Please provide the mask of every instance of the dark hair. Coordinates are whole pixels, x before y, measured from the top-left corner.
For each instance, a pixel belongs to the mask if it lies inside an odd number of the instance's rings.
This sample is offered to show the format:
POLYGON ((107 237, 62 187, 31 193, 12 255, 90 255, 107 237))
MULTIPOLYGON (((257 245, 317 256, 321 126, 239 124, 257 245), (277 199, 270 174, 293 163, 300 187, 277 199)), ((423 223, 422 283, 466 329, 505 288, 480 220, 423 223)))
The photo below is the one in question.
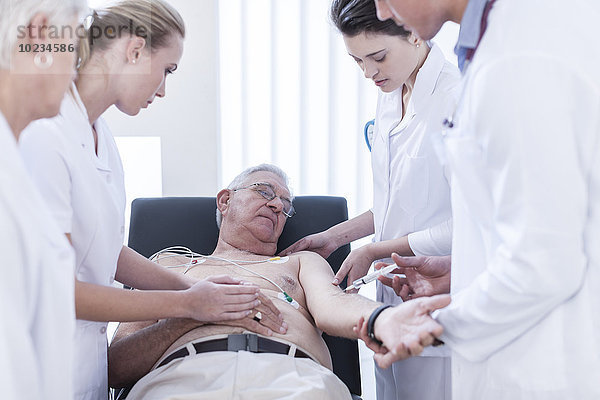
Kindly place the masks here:
POLYGON ((410 32, 399 26, 392 20, 380 21, 377 16, 376 8, 374 0, 333 0, 330 10, 330 18, 338 30, 344 35, 352 37, 364 33, 384 34, 394 36, 408 37, 410 32))

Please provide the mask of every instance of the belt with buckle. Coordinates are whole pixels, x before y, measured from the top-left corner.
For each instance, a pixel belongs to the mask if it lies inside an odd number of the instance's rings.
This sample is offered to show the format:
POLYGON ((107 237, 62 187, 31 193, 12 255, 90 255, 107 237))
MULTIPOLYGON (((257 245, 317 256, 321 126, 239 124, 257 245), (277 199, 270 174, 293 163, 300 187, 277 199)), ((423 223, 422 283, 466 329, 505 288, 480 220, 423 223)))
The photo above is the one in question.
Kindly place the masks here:
POLYGON ((257 353, 271 353, 284 354, 300 358, 306 358, 313 359, 309 355, 296 347, 295 354, 290 354, 290 350, 292 346, 273 340, 262 337, 255 334, 231 334, 224 338, 191 343, 192 348, 196 351, 190 353, 189 346, 177 350, 170 354, 159 363, 156 368, 159 368, 168 364, 174 360, 195 354, 218 351, 245 351, 257 353))

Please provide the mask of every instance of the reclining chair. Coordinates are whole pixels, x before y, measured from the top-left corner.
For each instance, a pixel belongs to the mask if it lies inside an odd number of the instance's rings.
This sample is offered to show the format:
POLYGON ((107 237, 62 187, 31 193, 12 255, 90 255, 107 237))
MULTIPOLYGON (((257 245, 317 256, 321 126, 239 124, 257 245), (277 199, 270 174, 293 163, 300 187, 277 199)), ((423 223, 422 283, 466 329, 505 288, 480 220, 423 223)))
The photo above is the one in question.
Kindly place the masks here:
MULTIPOLYGON (((173 198, 155 198, 137 199, 132 202, 129 238, 129 247, 147 257, 162 249, 176 245, 185 246, 201 254, 211 254, 216 246, 218 235, 218 230, 215 219, 216 201, 214 197, 177 197, 173 198)), ((346 199, 340 197, 318 196, 299 196, 294 199, 294 207, 298 214, 287 221, 279 241, 277 253, 306 235, 322 231, 348 218, 346 199)), ((354 399, 360 399, 361 385, 358 346, 356 341, 322 334, 331 354, 334 373, 346 384, 354 399)), ((327 260, 335 273, 350 252, 350 245, 345 245, 334 252, 327 260)))

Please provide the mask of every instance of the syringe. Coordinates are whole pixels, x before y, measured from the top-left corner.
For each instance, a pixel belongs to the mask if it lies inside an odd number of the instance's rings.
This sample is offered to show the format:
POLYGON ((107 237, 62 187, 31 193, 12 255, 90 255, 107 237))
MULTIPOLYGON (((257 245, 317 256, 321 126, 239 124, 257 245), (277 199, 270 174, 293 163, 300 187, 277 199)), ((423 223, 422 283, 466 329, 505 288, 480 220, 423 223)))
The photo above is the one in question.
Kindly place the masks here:
MULTIPOLYGON (((396 264, 392 264, 375 271, 374 272, 356 280, 349 286, 344 290, 347 291, 354 289, 357 289, 368 283, 369 283, 375 280, 381 275, 387 274, 399 268, 396 264)), ((406 275, 402 274, 394 274, 402 278, 406 278, 406 275)))

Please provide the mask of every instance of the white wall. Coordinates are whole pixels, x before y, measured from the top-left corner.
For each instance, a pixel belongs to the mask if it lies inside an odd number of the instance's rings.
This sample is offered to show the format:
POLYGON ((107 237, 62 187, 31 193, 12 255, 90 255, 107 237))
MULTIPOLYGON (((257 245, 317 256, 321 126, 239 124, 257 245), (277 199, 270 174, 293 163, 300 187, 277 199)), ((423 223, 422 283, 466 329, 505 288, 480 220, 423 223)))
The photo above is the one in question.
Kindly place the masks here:
MULTIPOLYGON (((223 183, 228 182, 233 171, 223 171, 223 165, 231 163, 236 172, 242 169, 241 160, 227 160, 221 145, 219 82, 219 4, 223 8, 221 18, 238 19, 229 12, 230 7, 241 0, 168 0, 180 12, 186 23, 187 32, 183 56, 178 71, 167 79, 167 96, 163 99, 157 99, 148 110, 143 110, 135 117, 126 116, 113 107, 104 115, 116 136, 151 136, 160 137, 162 148, 162 195, 169 196, 214 195, 223 183)), ((436 39, 449 59, 455 60, 452 50, 457 31, 457 24, 449 24, 436 39)), ((293 180, 303 173, 288 165, 291 159, 298 159, 302 154, 288 154, 286 158, 273 161, 283 164, 293 180)), ((356 73, 354 64, 344 58, 336 65, 338 77, 347 76, 350 72, 356 73)), ((356 173, 361 176, 359 187, 366 190, 370 183, 370 172, 367 166, 356 173)), ((337 34, 331 42, 332 51, 337 52, 346 57, 337 34)), ((363 200, 354 199, 352 206, 361 210, 369 205, 367 195, 363 200)), ((227 82, 232 77, 223 77, 224 100, 231 107, 235 99, 227 99, 227 82)), ((238 54, 225 54, 225 59, 229 64, 242 60, 238 54)), ((282 138, 281 142, 294 152, 300 152, 299 147, 282 138)), ((361 77, 345 80, 352 86, 365 83, 361 77)), ((91 7, 107 4, 110 0, 89 0, 91 7)), ((349 193, 347 188, 335 190, 335 194, 344 194, 353 198, 357 194, 349 193)), ((323 21, 327 20, 327 0, 323 0, 323 21)), ((307 187, 298 191, 301 182, 296 182, 295 189, 299 192, 314 192, 307 187)), ((348 88, 323 85, 327 88, 345 92, 348 88)), ((317 99, 305 93, 309 105, 317 99)), ((289 65, 280 65, 277 69, 289 71, 289 65)), ((277 135, 286 136, 286 130, 279 129, 277 135)), ((363 113, 370 114, 364 110, 372 108, 362 103, 363 113)), ((284 3, 279 5, 282 13, 291 13, 283 8, 284 3)), ((292 19, 291 15, 284 15, 283 19, 292 19)), ((280 108, 277 113, 283 113, 286 108, 280 108)), ((333 179, 341 183, 347 179, 333 179)), ((244 68, 245 63, 240 61, 240 68, 244 68)), ((281 35, 274 32, 274 39, 281 35)), ((357 134, 356 141, 363 140, 357 134)), ((285 29, 286 25, 282 24, 278 27, 285 29)), ((352 185, 355 192, 358 186, 352 185)))
MULTIPOLYGON (((167 95, 162 99, 157 98, 150 108, 141 112, 138 116, 128 117, 113 107, 104 115, 115 136, 156 136, 161 138, 162 148, 162 168, 163 196, 215 195, 217 189, 219 157, 218 140, 219 121, 218 110, 218 27, 217 0, 168 0, 179 11, 185 20, 187 29, 183 56, 176 74, 168 76, 166 89, 167 95)), ((90 1, 92 6, 107 3, 103 0, 90 1)))

